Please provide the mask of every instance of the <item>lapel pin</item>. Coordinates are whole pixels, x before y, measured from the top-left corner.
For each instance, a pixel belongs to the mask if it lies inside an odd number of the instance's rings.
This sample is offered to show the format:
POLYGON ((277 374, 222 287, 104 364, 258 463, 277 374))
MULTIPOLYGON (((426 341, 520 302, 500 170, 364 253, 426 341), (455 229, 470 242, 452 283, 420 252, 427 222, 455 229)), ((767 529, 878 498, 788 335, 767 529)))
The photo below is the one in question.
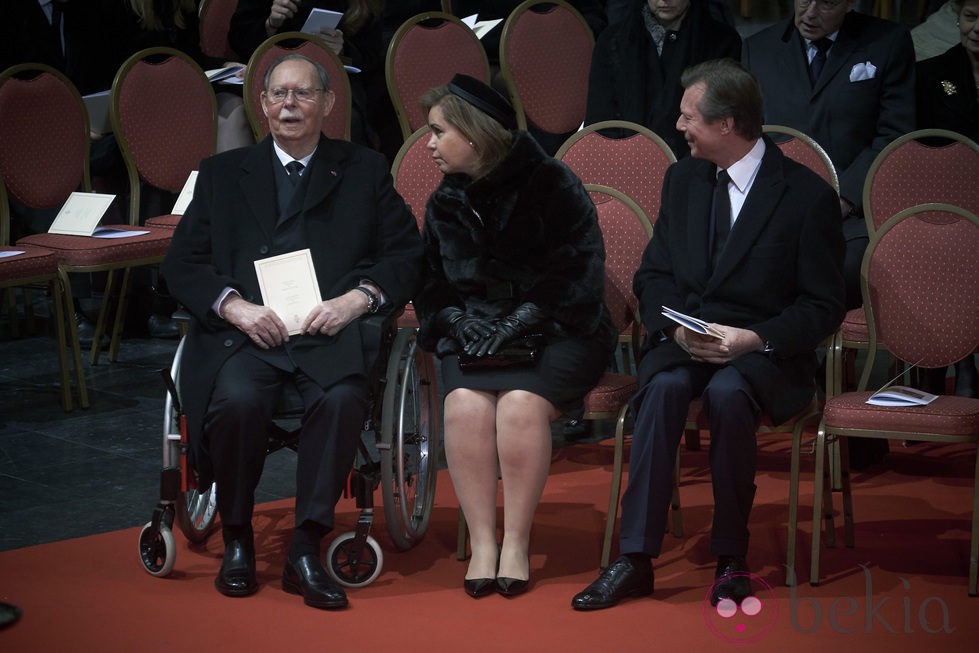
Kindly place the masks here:
POLYGON ((955 86, 952 82, 947 80, 944 80, 940 82, 942 89, 946 95, 950 96, 956 94, 957 90, 955 86))

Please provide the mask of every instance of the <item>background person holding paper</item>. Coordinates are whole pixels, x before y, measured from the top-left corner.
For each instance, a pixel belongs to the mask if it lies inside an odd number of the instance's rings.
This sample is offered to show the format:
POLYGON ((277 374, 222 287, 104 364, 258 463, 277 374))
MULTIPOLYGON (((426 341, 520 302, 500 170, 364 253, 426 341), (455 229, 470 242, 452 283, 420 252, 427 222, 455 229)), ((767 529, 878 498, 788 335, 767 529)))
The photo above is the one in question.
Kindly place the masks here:
POLYGON ((493 89, 472 77, 457 74, 447 86, 430 90, 420 99, 432 132, 427 145, 444 178, 427 203, 423 235, 426 279, 414 303, 420 324, 420 343, 440 357, 445 394, 444 415, 445 447, 450 475, 468 524, 472 554, 463 589, 475 599, 495 591, 509 597, 528 589, 530 532, 536 508, 545 484, 551 457, 551 421, 563 411, 580 409, 583 396, 593 387, 608 364, 617 336, 604 302, 604 245, 594 205, 579 180, 564 164, 548 156, 528 133, 515 131, 516 121, 512 105, 493 89), (539 333, 544 345, 537 360, 525 366, 462 369, 460 358, 483 359, 519 339, 539 333), (504 512, 502 547, 496 540, 497 469, 502 479, 504 512))
POLYGON ((648 595, 654 590, 651 558, 659 556, 673 488, 674 461, 691 400, 700 397, 710 425, 710 464, 715 504, 709 551, 718 557, 711 603, 726 599, 739 603, 752 591, 747 579, 748 521, 754 496, 755 436, 762 410, 779 424, 803 409, 814 395, 815 349, 843 320, 842 239, 837 198, 833 189, 809 169, 785 157, 772 141, 762 136, 762 100, 757 80, 731 59, 702 63, 684 72, 679 128, 690 145, 691 156, 672 165, 665 175, 660 215, 633 284, 647 334, 639 367, 640 389, 633 401, 637 412, 626 490, 623 497, 619 558, 571 602, 576 610, 609 608, 626 597, 648 595), (663 305, 707 321, 725 334, 719 339, 683 328, 661 313, 663 305))
POLYGON ((282 32, 301 31, 313 8, 335 11, 344 15, 336 28, 322 30, 319 35, 330 49, 347 63, 361 71, 349 75, 352 95, 351 140, 364 145, 375 146, 375 138, 371 118, 374 112, 373 105, 380 101, 379 93, 386 94, 384 75, 385 51, 382 42, 382 20, 383 2, 379 0, 240 0, 232 17, 229 33, 229 43, 243 61, 248 61, 255 49, 268 38, 282 32))
POLYGON ((295 530, 283 574, 283 589, 303 595, 306 605, 326 609, 346 606, 345 593, 330 580, 320 561, 320 540, 333 527, 334 511, 355 454, 366 410, 365 343, 357 317, 376 309, 379 300, 395 308, 409 301, 420 279, 421 243, 414 218, 394 188, 386 162, 380 154, 349 142, 326 139, 319 131, 334 102, 325 70, 304 56, 290 55, 273 64, 266 78, 261 102, 270 124, 270 136, 256 145, 219 154, 202 162, 193 198, 174 235, 163 269, 172 293, 194 316, 186 342, 181 388, 191 439, 191 461, 204 486, 215 480, 226 551, 215 587, 228 596, 246 596, 257 590, 251 516, 267 443, 266 429, 283 383, 294 382, 306 406, 298 452, 295 530), (308 313, 299 336, 289 337, 282 319, 262 303, 254 261, 307 248, 311 250, 317 282, 325 300, 308 313))

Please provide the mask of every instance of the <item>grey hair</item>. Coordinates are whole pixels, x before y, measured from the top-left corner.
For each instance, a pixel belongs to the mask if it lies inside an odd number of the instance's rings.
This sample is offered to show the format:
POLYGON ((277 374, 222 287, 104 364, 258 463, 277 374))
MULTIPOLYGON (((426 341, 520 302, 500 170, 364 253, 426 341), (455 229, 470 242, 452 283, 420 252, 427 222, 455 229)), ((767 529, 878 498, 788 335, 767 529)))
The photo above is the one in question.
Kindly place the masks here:
POLYGON ((330 84, 328 75, 326 69, 318 62, 302 54, 288 54, 272 63, 266 72, 263 81, 263 90, 268 91, 271 76, 274 70, 281 64, 288 61, 303 61, 313 65, 317 72, 321 86, 324 91, 330 91, 330 84))

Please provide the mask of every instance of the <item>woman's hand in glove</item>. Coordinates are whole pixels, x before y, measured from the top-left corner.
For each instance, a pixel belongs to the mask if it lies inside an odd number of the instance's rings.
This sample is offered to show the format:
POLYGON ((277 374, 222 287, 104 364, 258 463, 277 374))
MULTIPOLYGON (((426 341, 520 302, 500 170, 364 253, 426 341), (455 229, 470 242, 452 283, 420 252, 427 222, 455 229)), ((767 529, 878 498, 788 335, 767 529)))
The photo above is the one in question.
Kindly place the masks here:
POLYGON ((537 305, 527 302, 518 307, 509 315, 496 322, 495 327, 491 335, 485 337, 479 342, 474 344, 468 352, 477 357, 494 354, 506 343, 531 332, 544 318, 544 314, 537 305))

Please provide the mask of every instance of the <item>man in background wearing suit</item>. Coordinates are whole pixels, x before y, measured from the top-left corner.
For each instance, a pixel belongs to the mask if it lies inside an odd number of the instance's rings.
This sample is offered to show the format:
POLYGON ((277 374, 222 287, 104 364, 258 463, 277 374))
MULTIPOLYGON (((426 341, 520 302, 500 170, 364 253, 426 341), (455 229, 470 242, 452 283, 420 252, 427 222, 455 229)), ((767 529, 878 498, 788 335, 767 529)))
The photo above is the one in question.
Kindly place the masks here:
MULTIPOLYGON (((860 267, 868 239, 862 204, 864 183, 872 161, 890 141, 915 129, 915 57, 909 30, 903 25, 852 11, 857 0, 795 0, 794 15, 744 40, 741 61, 759 79, 765 104, 765 122, 790 126, 810 136, 825 149, 838 172, 845 247, 844 270, 847 310, 861 307, 860 267)), ((881 461, 889 449, 885 439, 856 439, 850 448, 850 465, 860 470, 881 461)))
POLYGON ((420 279, 422 248, 415 221, 393 186, 384 156, 357 145, 325 138, 320 130, 335 101, 324 68, 302 55, 289 55, 274 63, 265 77, 262 105, 270 124, 270 137, 255 145, 218 154, 202 162, 192 201, 177 229, 162 269, 172 293, 194 316, 186 342, 180 390, 188 420, 192 463, 203 488, 215 481, 225 549, 215 588, 227 596, 246 596, 257 591, 252 516, 254 496, 266 455, 267 429, 283 384, 293 381, 306 407, 298 445, 295 529, 283 574, 283 590, 302 595, 307 605, 328 610, 347 605, 345 593, 328 576, 320 561, 321 540, 333 527, 335 510, 356 452, 367 404, 365 335, 358 317, 377 311, 379 305, 401 306, 411 298, 420 279), (290 336, 282 318, 263 303, 254 261, 309 247, 322 300, 306 316, 299 335, 290 336))
POLYGON ((826 150, 839 175, 844 235, 847 242, 845 264, 848 309, 861 306, 859 272, 868 238, 862 215, 863 185, 873 159, 892 140, 915 129, 915 107, 914 50, 908 29, 903 25, 852 11, 857 0, 795 0, 794 15, 744 40, 741 61, 760 81, 765 105, 764 122, 789 126, 809 135, 826 150))
POLYGON ((762 411, 779 424, 801 411, 814 395, 815 347, 838 327, 843 318, 842 241, 839 206, 834 190, 809 169, 785 157, 772 141, 762 136, 762 100, 757 80, 733 60, 714 60, 689 68, 682 77, 683 93, 677 125, 690 146, 691 156, 670 166, 664 180, 661 211, 633 284, 648 334, 639 366, 640 390, 633 399, 636 417, 627 488, 623 497, 619 557, 571 602, 575 610, 607 609, 627 597, 648 595, 654 590, 651 558, 659 556, 672 493, 674 461, 691 400, 700 397, 710 425, 710 463, 715 504, 709 551, 718 557, 710 601, 739 603, 753 592, 747 575, 748 521, 755 490, 755 436, 762 411), (681 327, 660 313, 665 306, 707 321, 724 335, 718 339, 681 327))

